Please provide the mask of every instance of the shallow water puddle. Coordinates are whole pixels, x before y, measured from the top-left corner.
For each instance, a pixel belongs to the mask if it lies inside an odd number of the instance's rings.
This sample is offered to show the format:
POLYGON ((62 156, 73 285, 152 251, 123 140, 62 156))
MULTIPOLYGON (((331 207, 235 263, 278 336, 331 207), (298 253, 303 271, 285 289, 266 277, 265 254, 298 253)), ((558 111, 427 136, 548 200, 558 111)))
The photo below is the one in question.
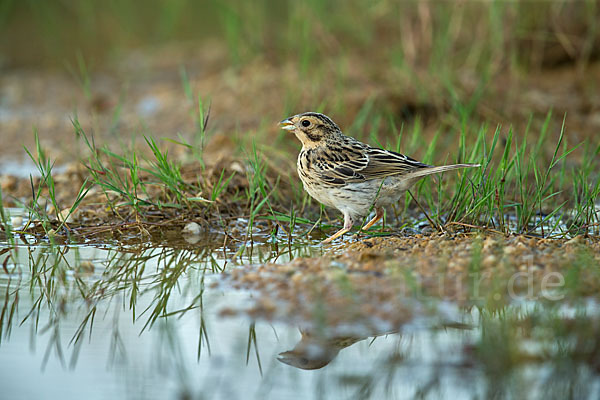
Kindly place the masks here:
MULTIPOLYGON (((40 172, 34 162, 29 159, 0 158, 0 169, 3 175, 29 179, 30 177, 41 177, 40 172)), ((60 173, 66 171, 67 167, 63 165, 53 166, 53 172, 60 173)))
MULTIPOLYGON (((238 265, 277 262, 284 272, 292 258, 322 256, 323 248, 299 241, 293 246, 266 244, 225 249, 206 246, 200 240, 193 246, 179 248, 109 244, 102 247, 85 245, 19 244, 0 255, 0 263, 10 254, 0 275, 0 314, 3 396, 10 398, 142 398, 146 399, 329 398, 487 398, 492 396, 562 398, 562 393, 577 393, 590 398, 600 393, 599 369, 599 309, 594 301, 567 303, 520 302, 501 308, 462 308, 451 302, 405 296, 401 306, 381 301, 370 292, 365 297, 386 313, 399 318, 387 321, 378 314, 367 324, 341 311, 330 325, 326 312, 346 309, 335 305, 315 303, 313 320, 289 315, 266 320, 260 313, 251 319, 250 307, 265 296, 254 290, 239 288, 228 277, 247 268, 238 265)), ((332 277, 344 287, 344 269, 331 266, 332 277)), ((360 293, 349 292, 351 296, 361 301, 360 293)), ((300 279, 290 270, 290 279, 300 279)), ((10 249, 5 242, 0 249, 10 249)))

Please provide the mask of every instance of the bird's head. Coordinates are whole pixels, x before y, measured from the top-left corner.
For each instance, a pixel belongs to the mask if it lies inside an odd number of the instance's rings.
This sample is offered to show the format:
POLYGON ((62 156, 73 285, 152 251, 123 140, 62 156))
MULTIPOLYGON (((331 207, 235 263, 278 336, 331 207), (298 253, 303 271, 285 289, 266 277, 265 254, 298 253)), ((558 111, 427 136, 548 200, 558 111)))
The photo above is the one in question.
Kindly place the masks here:
POLYGON ((327 115, 314 112, 305 112, 307 113, 298 114, 288 118, 280 122, 281 128, 293 132, 305 148, 316 147, 325 143, 327 139, 342 133, 340 129, 327 115))

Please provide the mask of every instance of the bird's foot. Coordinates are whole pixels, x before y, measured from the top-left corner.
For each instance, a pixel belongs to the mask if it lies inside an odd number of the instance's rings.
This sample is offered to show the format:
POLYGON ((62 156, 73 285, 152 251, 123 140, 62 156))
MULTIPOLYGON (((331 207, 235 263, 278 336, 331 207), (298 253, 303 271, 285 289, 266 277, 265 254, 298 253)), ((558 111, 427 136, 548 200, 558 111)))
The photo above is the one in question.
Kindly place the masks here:
POLYGON ((363 232, 368 230, 370 228, 382 218, 384 214, 384 212, 383 208, 377 208, 376 210, 376 214, 366 225, 361 228, 359 232, 363 232))
POLYGON ((351 230, 351 226, 350 228, 343 228, 337 232, 333 235, 322 241, 321 244, 326 244, 331 242, 337 238, 343 235, 351 230))

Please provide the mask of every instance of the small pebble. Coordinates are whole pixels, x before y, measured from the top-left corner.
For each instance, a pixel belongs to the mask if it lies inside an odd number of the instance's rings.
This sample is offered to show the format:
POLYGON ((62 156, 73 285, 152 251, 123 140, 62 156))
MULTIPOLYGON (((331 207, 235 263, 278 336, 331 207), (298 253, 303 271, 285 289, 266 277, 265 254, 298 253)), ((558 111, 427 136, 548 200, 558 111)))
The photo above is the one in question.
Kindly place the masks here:
POLYGON ((516 246, 516 248, 522 251, 527 251, 528 249, 527 245, 523 244, 525 243, 519 242, 518 242, 516 246))
POLYGON ((496 264, 497 262, 497 257, 493 255, 487 255, 483 260, 483 264, 487 266, 491 266, 496 264))
POLYGON ((71 214, 70 212, 70 208, 66 208, 59 213, 59 219, 64 222, 71 223, 75 221, 76 219, 77 210, 74 210, 71 214))
POLYGON ((17 217, 11 217, 11 219, 10 221, 12 226, 14 227, 18 227, 22 226, 23 222, 23 218, 19 216, 15 216, 17 217))
POLYGON ((582 235, 578 235, 569 240, 565 242, 565 245, 570 246, 574 246, 579 245, 584 243, 584 239, 582 235))
POLYGON ((196 244, 201 240, 201 236, 192 234, 190 235, 186 234, 185 236, 184 234, 184 240, 188 243, 194 245, 192 244, 196 244))
POLYGON ((186 224, 182 231, 183 234, 188 235, 199 235, 201 231, 201 228, 199 224, 195 222, 191 222, 187 224, 186 224))
POLYGON ((516 251, 517 250, 516 247, 512 246, 506 246, 504 249, 504 253, 510 255, 510 254, 514 254, 516 251))
POLYGON ((489 237, 485 239, 483 243, 483 249, 484 251, 488 251, 492 249, 496 244, 495 240, 490 237, 489 237))

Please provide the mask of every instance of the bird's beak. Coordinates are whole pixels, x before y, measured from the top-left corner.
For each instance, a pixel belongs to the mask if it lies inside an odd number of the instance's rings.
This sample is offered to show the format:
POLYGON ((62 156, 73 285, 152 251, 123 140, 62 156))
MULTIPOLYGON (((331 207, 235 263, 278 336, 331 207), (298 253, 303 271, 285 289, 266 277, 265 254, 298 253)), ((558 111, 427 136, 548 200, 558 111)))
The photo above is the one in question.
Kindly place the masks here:
POLYGON ((279 353, 277 357, 277 360, 283 363, 294 366, 297 362, 297 357, 298 356, 294 355, 293 351, 287 351, 285 352, 279 353))
POLYGON ((281 128, 281 129, 288 130, 293 130, 296 128, 294 124, 291 120, 292 119, 288 118, 281 121, 279 124, 281 128))

